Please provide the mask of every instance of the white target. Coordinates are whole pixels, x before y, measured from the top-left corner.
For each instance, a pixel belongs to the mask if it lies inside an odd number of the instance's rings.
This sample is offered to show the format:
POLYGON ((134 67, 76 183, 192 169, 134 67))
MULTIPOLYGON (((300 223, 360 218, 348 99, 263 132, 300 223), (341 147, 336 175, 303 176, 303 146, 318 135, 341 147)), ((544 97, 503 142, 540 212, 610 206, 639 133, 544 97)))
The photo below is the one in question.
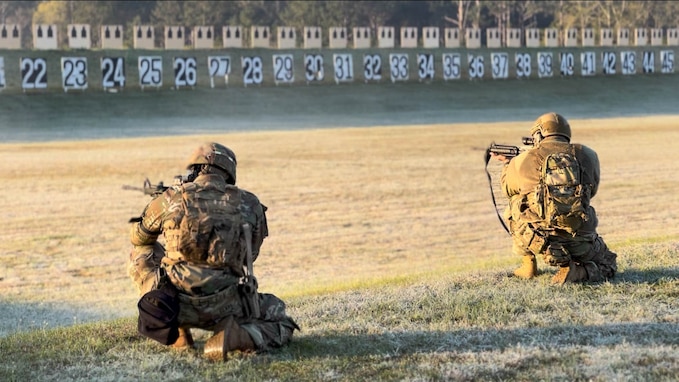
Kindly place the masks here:
POLYGON ((531 57, 529 53, 516 53, 515 56, 516 73, 518 78, 529 78, 531 75, 531 67, 532 63, 531 61, 531 57))
POLYGON ((278 55, 274 54, 272 58, 273 59, 274 77, 274 83, 277 85, 281 83, 289 84, 294 82, 294 62, 292 54, 278 55))
POLYGON ((442 57, 443 79, 446 80, 461 79, 461 58, 460 54, 456 53, 443 53, 442 57))
MULTIPOLYGON (((602 70, 603 74, 611 75, 616 73, 616 54, 613 52, 607 51, 602 53, 602 70)), ((587 75, 584 72, 583 75, 587 75)))
POLYGON ((105 90, 111 88, 124 88, 126 80, 125 73, 125 62, 123 57, 103 57, 101 60, 102 82, 102 86, 105 90))
POLYGON ((304 58, 305 76, 307 83, 314 81, 322 81, 324 78, 324 60, 323 55, 319 54, 305 54, 304 58))
POLYGON ((371 81, 380 81, 382 77, 382 60, 381 55, 377 54, 365 54, 363 58, 364 79, 366 82, 371 81))
POLYGON ((261 85, 263 80, 263 65, 262 58, 258 56, 242 56, 241 59, 241 64, 243 72, 243 78, 244 86, 253 85, 261 85))
POLYGON ((159 88, 162 84, 162 57, 158 56, 140 56, 138 59, 139 81, 142 91, 147 86, 151 86, 159 88))
POLYGON ((633 51, 621 51, 620 54, 621 73, 624 75, 632 75, 636 73, 636 53, 633 51))
POLYGON ((569 77, 574 75, 574 71, 575 61, 573 53, 569 52, 560 52, 560 72, 561 76, 569 77))
POLYGON ((353 59, 351 54, 333 54, 334 72, 334 78, 336 83, 338 84, 341 82, 352 82, 354 78, 353 69, 353 59))
POLYGON ((553 75, 553 56, 552 52, 537 52, 537 62, 538 76, 539 78, 552 77, 553 75))
POLYGON ((484 65, 484 57, 481 55, 468 54, 468 73, 470 79, 474 79, 478 78, 479 79, 483 78, 485 70, 484 65))
POLYGON ((581 76, 591 76, 595 75, 596 71, 596 61, 594 52, 589 51, 587 52, 581 52, 581 76))
POLYGON ((664 50, 660 52, 661 68, 661 73, 665 74, 674 73, 674 50, 664 50))
POLYGON ((643 56, 642 63, 643 73, 654 73, 655 71, 655 55, 653 51, 645 51, 643 52, 643 56))
POLYGON ((418 74, 420 81, 429 80, 433 80, 435 75, 434 59, 434 55, 428 53, 426 54, 417 54, 418 74))
POLYGON ((504 52, 497 53, 491 53, 491 61, 492 77, 495 79, 504 79, 508 78, 508 71, 509 67, 508 60, 508 54, 504 52))
POLYGON ((47 66, 45 58, 32 58, 24 57, 20 60, 22 83, 22 89, 26 90, 29 89, 47 89, 47 66))
POLYGON ((86 89, 88 85, 87 76, 87 58, 83 57, 61 57, 62 82, 62 86, 65 92, 69 90, 82 90, 86 89))
POLYGON ((174 59, 173 66, 175 78, 175 88, 188 87, 195 87, 197 82, 197 63, 195 57, 175 57, 174 59))
POLYGON ((214 78, 224 78, 225 85, 229 84, 228 83, 228 78, 231 72, 232 65, 230 56, 208 56, 207 60, 208 64, 208 68, 211 86, 213 89, 215 86, 214 78))
POLYGON ((392 82, 403 81, 407 81, 409 77, 409 68, 408 55, 403 53, 395 53, 389 55, 390 75, 392 82))

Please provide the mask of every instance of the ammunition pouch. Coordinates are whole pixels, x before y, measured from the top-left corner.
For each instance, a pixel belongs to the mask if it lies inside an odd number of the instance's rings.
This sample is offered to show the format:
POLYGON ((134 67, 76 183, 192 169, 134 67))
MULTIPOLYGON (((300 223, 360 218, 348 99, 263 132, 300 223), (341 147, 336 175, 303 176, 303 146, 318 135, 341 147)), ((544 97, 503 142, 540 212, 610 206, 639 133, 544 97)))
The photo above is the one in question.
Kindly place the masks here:
POLYGON ((555 266, 564 267, 568 266, 571 261, 571 257, 570 254, 563 245, 556 243, 550 243, 547 248, 543 255, 543 260, 551 266, 555 266))
POLYGON ((526 249, 535 255, 542 255, 548 246, 547 236, 543 233, 534 229, 530 223, 518 223, 516 229, 513 233, 514 235, 526 249))
POLYGON ((243 316, 249 318, 259 318, 261 314, 260 307, 260 297, 258 291, 258 284, 255 277, 246 277, 238 286, 238 291, 240 296, 243 309, 243 316))
POLYGON ((242 311, 237 285, 231 285, 223 290, 206 296, 193 296, 182 293, 178 293, 178 297, 180 309, 178 319, 180 325, 184 327, 195 327, 204 329, 208 329, 228 316, 240 316, 242 311))

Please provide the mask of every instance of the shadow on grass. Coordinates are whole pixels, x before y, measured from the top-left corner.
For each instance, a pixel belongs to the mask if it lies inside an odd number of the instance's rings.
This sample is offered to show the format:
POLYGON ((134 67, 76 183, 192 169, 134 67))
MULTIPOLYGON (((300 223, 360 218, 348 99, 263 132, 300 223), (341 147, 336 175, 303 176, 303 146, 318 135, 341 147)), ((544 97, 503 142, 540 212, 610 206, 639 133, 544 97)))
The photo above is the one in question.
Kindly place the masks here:
POLYGON ((631 267, 633 268, 626 268, 624 272, 618 273, 614 279, 609 282, 614 284, 625 283, 636 283, 640 284, 649 283, 657 283, 664 280, 675 280, 679 279, 679 267, 657 267, 645 269, 639 269, 631 267))
POLYGON ((0 300, 0 337, 14 333, 73 325, 99 320, 103 318, 101 313, 88 311, 70 306, 60 305, 52 303, 24 303, 4 301, 0 300))
POLYGON ((296 337, 290 345, 289 351, 297 357, 328 357, 406 355, 421 353, 466 352, 499 352, 518 347, 529 347, 545 349, 555 349, 574 346, 603 347, 627 344, 651 347, 664 345, 671 346, 679 345, 679 323, 630 323, 592 326, 564 326, 512 329, 468 329, 449 332, 443 331, 423 332, 402 332, 371 335, 313 335, 296 337))

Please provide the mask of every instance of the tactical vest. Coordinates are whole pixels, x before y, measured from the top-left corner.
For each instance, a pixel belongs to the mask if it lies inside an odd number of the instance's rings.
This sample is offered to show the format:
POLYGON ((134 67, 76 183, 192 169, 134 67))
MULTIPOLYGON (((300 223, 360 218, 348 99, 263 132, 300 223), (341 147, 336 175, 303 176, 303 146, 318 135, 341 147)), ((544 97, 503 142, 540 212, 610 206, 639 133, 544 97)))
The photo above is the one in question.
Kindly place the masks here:
POLYGON ((582 172, 573 145, 569 145, 569 152, 554 153, 547 155, 542 164, 540 181, 534 192, 529 197, 530 208, 543 220, 537 226, 548 230, 555 229, 565 231, 573 236, 588 218, 587 212, 591 196, 591 186, 582 184, 582 172))
POLYGON ((225 191, 209 184, 204 186, 196 183, 187 183, 180 187, 181 197, 181 205, 174 218, 174 227, 165 230, 167 257, 174 261, 184 261, 194 265, 201 265, 217 269, 230 268, 235 275, 242 273, 245 251, 241 250, 241 216, 240 207, 241 201, 239 188, 228 184, 225 191))

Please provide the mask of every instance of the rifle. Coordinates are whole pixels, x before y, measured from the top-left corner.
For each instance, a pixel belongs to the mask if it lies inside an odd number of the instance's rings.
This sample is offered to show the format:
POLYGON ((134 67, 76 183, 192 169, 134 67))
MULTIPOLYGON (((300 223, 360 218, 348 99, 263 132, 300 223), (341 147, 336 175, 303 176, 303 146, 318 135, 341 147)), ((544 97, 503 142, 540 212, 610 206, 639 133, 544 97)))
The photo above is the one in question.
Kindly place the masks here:
MULTIPOLYGON (((507 233, 510 233, 509 229, 497 209, 497 205, 493 191, 491 174, 488 170, 488 164, 492 154, 501 155, 510 160, 518 155, 525 150, 525 147, 520 148, 516 146, 499 144, 492 142, 490 146, 486 149, 485 156, 485 171, 487 175, 491 192, 491 197, 498 217, 503 227, 507 233)), ((531 137, 522 137, 522 144, 525 146, 534 146, 534 139, 531 137)))
MULTIPOLYGON (((147 195, 154 197, 154 198, 160 195, 167 190, 171 186, 165 186, 162 180, 156 185, 151 184, 150 180, 146 178, 143 183, 143 187, 138 187, 127 185, 122 186, 123 189, 128 190, 140 191, 147 195)), ((187 182, 192 182, 195 178, 195 174, 190 173, 186 175, 176 175, 173 181, 173 185, 180 185, 187 182)))
MULTIPOLYGON (((486 151, 485 158, 486 165, 490 158, 491 154, 501 155, 508 159, 511 159, 517 156, 526 149, 524 148, 520 148, 516 146, 500 144, 496 144, 495 142, 492 142, 486 151)), ((525 146, 534 146, 534 139, 531 137, 522 137, 522 144, 525 146)))
POLYGON ((151 184, 150 180, 147 177, 144 182, 142 187, 138 187, 127 185, 122 186, 123 189, 128 190, 140 191, 147 195, 155 197, 158 196, 168 189, 169 187, 164 185, 163 181, 161 181, 155 185, 151 184))
MULTIPOLYGON (((156 198, 165 192, 169 187, 164 185, 163 181, 161 181, 155 185, 151 184, 150 180, 147 177, 144 181, 143 186, 139 187, 127 185, 122 186, 123 189, 128 190, 140 191, 147 195, 152 196, 152 198, 156 198)), ((179 175, 174 176, 174 185, 180 185, 184 183, 193 181, 194 176, 190 175, 185 176, 179 175)), ((140 217, 133 217, 129 219, 129 223, 139 222, 143 219, 140 217)))

